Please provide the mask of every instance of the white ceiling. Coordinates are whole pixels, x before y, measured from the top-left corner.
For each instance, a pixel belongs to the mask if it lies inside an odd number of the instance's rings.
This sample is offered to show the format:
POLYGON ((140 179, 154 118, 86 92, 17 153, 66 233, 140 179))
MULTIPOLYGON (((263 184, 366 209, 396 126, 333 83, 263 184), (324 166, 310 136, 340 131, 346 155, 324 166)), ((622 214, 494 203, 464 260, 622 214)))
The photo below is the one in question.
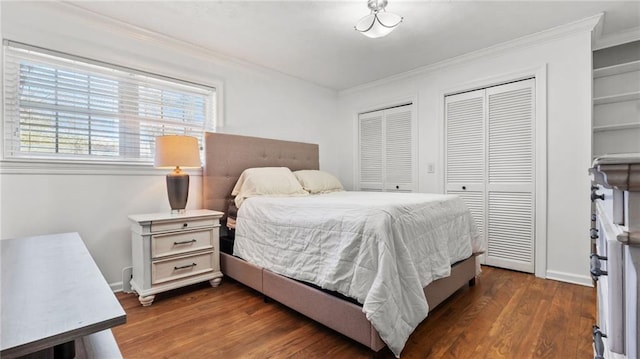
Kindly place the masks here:
POLYGON ((402 1, 390 0, 386 10, 404 16, 404 22, 387 37, 376 39, 367 38, 356 32, 353 27, 357 20, 369 13, 365 0, 351 1, 297 1, 75 1, 75 5, 122 21, 209 49, 219 54, 240 59, 285 73, 336 90, 345 89, 431 64, 529 34, 589 17, 604 12, 603 36, 633 29, 640 31, 640 1, 501 1, 402 1))

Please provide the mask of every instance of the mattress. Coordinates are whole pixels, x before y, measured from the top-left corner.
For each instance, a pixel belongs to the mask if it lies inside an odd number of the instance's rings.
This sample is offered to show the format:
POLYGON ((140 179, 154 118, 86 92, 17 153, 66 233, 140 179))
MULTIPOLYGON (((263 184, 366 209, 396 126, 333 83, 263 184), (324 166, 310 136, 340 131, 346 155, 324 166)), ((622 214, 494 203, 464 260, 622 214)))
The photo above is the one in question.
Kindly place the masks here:
POLYGON ((415 328, 427 315, 429 308, 422 288, 434 280, 448 276, 453 263, 462 260, 483 249, 479 233, 467 208, 459 197, 451 195, 408 193, 336 192, 326 194, 297 197, 255 197, 245 200, 238 212, 233 254, 258 266, 294 279, 310 283, 355 299, 362 304, 364 313, 394 354, 398 357, 406 341, 415 328))

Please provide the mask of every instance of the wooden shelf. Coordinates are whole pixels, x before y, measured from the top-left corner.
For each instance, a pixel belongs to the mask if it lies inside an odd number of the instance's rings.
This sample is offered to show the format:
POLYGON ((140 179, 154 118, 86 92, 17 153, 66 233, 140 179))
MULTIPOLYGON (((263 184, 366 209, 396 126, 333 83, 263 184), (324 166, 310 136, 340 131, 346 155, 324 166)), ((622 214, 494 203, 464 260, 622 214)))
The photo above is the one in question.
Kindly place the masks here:
POLYGON ((593 104, 598 105, 614 103, 628 101, 636 100, 640 99, 640 91, 632 92, 614 95, 599 97, 593 99, 593 104))
POLYGON ((593 71, 593 79, 597 78, 615 75, 623 73, 636 71, 640 71, 640 61, 634 61, 630 62, 606 67, 595 69, 593 71))

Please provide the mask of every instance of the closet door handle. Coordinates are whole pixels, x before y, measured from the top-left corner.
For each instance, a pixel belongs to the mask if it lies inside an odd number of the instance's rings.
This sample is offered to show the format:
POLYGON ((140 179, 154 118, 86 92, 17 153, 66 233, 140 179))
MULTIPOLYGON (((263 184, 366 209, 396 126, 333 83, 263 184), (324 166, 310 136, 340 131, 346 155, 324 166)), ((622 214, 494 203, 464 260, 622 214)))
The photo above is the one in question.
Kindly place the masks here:
POLYGON ((597 325, 593 325, 593 338, 594 348, 595 354, 594 359, 604 359, 604 344, 602 338, 606 338, 607 336, 601 332, 599 327, 597 325))
POLYGON ((591 194, 591 198, 590 196, 592 202, 595 202, 596 199, 604 200, 605 198, 604 194, 597 194, 594 190, 591 194))
POLYGON ((600 260, 602 259, 606 259, 606 257, 602 257, 597 255, 598 254, 591 254, 590 259, 590 272, 593 280, 597 282, 599 277, 603 275, 608 275, 607 271, 602 270, 601 267, 600 260))
POLYGON ((466 190, 466 186, 462 186, 462 190, 466 190))

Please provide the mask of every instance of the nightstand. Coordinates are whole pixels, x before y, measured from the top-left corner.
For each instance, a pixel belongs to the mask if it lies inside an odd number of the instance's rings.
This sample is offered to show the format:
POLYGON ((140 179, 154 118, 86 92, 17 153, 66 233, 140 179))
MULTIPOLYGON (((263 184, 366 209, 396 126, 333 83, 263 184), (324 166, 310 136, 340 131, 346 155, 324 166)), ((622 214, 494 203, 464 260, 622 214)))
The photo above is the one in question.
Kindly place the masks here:
POLYGON ((223 275, 220 270, 219 257, 219 222, 224 213, 210 210, 189 210, 182 213, 162 213, 131 215, 132 245, 132 253, 133 275, 131 281, 131 286, 138 294, 140 303, 144 306, 150 306, 158 293, 208 280, 213 287, 219 286, 223 275))

